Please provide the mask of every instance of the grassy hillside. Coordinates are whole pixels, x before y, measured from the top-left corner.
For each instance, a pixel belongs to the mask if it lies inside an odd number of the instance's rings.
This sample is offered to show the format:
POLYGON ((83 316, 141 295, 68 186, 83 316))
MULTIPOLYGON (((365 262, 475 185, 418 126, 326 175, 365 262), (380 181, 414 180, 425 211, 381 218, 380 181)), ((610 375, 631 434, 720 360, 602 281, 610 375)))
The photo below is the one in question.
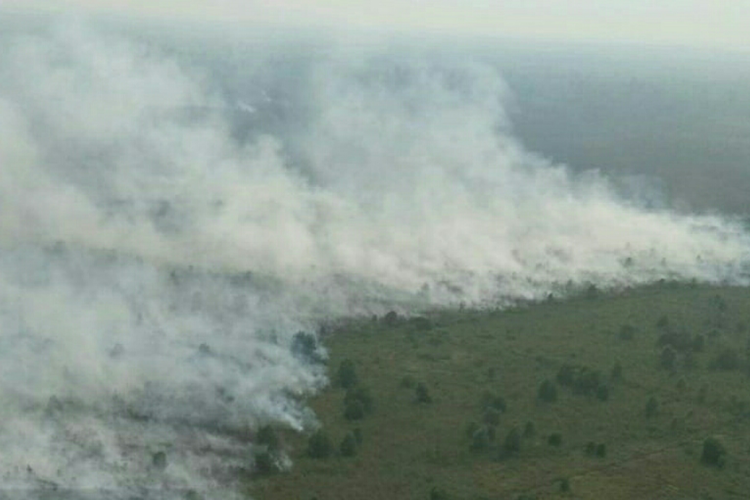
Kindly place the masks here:
POLYGON ((308 456, 308 436, 281 433, 282 444, 295 464, 288 472, 255 473, 248 481, 248 492, 256 499, 516 499, 573 498, 596 499, 750 499, 750 383, 748 357, 750 346, 750 289, 664 284, 607 296, 597 295, 520 307, 504 311, 441 311, 419 319, 383 318, 354 321, 324 339, 330 354, 331 387, 310 401, 335 449, 328 459, 308 456), (338 370, 344 359, 353 362, 358 387, 366 387, 373 401, 372 411, 356 421, 344 417, 346 391, 338 382, 338 370), (727 450, 714 465, 701 462, 705 439, 714 436, 727 450), (354 457, 343 456, 338 445, 354 428, 362 436, 354 457), (428 392, 420 399, 417 388, 422 383, 428 392), (546 392, 540 395, 540 385, 547 379, 546 392))

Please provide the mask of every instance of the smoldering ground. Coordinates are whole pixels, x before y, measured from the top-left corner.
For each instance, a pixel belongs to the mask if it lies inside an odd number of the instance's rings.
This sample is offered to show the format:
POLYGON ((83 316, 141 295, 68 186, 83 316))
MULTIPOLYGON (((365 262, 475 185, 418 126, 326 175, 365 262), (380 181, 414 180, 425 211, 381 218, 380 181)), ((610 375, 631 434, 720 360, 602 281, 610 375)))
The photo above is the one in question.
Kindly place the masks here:
MULTIPOLYGON (((111 496, 183 495, 189 490, 225 499, 235 491, 236 470, 253 467, 253 444, 244 433, 268 422, 303 430, 316 424, 301 400, 326 384, 324 368, 293 349, 296 332, 314 332, 321 321, 397 307, 405 312, 462 302, 479 306, 540 297, 572 285, 629 286, 665 278, 745 282, 749 239, 738 223, 718 216, 691 216, 647 209, 617 196, 600 173, 576 175, 533 154, 514 138, 505 110, 512 93, 492 66, 443 57, 437 52, 405 54, 392 50, 306 52, 302 49, 248 48, 247 65, 220 76, 197 59, 173 56, 167 49, 73 24, 32 35, 14 34, 0 57, 0 379, 0 472, 6 490, 34 497, 50 491, 106 492, 111 496), (293 51, 294 64, 284 63, 283 50, 293 51)), ((326 357, 320 346, 313 357, 326 357)))

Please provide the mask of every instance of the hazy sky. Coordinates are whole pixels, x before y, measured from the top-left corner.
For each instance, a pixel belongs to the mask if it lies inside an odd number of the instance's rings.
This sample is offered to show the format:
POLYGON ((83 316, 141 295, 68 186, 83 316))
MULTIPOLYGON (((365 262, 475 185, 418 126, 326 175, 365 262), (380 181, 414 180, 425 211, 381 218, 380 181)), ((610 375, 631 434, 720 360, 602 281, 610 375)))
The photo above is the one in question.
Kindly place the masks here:
POLYGON ((356 30, 379 30, 417 32, 421 30, 456 35, 502 36, 605 41, 659 43, 750 48, 750 0, 708 1, 704 0, 401 0, 159 0, 148 2, 137 0, 3 0, 0 4, 28 9, 64 11, 75 7, 91 11, 168 19, 174 18, 259 23, 274 25, 346 28, 356 30))

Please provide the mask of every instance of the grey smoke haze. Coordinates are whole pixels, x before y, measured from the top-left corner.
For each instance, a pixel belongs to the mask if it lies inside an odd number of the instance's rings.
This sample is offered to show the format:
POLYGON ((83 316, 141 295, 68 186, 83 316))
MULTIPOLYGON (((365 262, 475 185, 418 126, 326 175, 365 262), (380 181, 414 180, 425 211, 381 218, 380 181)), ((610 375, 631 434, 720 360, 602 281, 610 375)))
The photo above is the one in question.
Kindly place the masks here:
POLYGON ((572 284, 612 287, 646 283, 663 278, 745 282, 749 238, 738 223, 718 216, 694 216, 648 210, 617 196, 604 177, 594 171, 576 175, 529 152, 514 138, 506 112, 511 90, 492 66, 424 53, 405 55, 387 49, 288 55, 304 64, 287 66, 279 55, 259 51, 252 67, 234 68, 242 75, 231 94, 210 67, 189 63, 156 46, 107 35, 75 25, 36 36, 14 36, 0 56, 0 400, 0 475, 6 488, 108 489, 125 497, 197 489, 210 498, 228 498, 233 491, 233 470, 252 465, 252 446, 236 438, 238 431, 271 422, 301 430, 316 425, 299 398, 325 385, 324 369, 292 352, 294 333, 314 330, 321 321, 396 307, 408 312, 465 302, 479 306, 542 296, 572 284), (154 452, 166 451, 169 463, 163 471, 150 460, 154 452))

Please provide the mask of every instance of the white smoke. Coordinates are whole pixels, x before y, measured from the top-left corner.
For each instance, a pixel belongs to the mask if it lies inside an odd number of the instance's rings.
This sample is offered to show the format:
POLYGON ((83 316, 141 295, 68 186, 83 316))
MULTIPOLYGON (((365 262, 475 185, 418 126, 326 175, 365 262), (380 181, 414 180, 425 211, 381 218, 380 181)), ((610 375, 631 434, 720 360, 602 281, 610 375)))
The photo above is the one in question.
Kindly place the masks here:
POLYGON ((156 49, 68 27, 43 36, 18 38, 0 56, 0 445, 0 475, 6 488, 32 492, 47 489, 148 495, 149 491, 184 493, 188 488, 227 499, 237 468, 252 467, 252 444, 238 434, 269 421, 301 430, 315 422, 300 400, 326 383, 323 368, 293 350, 295 332, 313 331, 321 320, 398 306, 405 309, 468 302, 476 305, 543 296, 568 284, 613 287, 649 282, 663 278, 745 282, 749 239, 738 224, 722 218, 650 211, 618 198, 600 174, 577 176, 530 153, 513 137, 503 109, 509 92, 489 65, 449 62, 433 57, 400 57, 386 51, 359 57, 342 53, 312 60, 296 74, 290 100, 275 102, 263 88, 255 102, 243 96, 225 99, 207 69, 176 64, 156 49), (247 138, 239 141, 230 116, 238 101, 252 108, 247 138), (283 127, 270 127, 272 106, 284 109, 283 127), (152 455, 166 451, 167 467, 154 467, 152 455))

